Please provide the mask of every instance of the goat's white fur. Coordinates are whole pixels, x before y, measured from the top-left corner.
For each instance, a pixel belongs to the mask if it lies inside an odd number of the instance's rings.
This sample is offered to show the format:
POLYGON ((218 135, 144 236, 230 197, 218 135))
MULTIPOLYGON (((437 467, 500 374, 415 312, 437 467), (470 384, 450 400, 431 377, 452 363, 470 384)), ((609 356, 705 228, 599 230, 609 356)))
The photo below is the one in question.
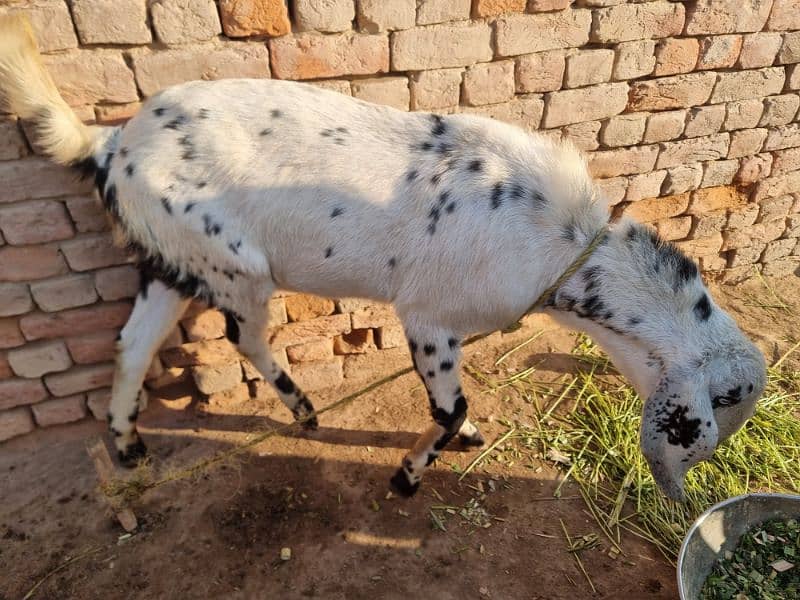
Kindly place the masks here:
MULTIPOLYGON (((582 156, 574 149, 496 121, 465 115, 440 117, 377 106, 303 84, 260 80, 194 82, 170 88, 151 98, 124 128, 89 128, 80 123, 60 97, 38 59, 30 35, 13 19, 0 20, 0 87, 13 111, 36 122, 43 134, 40 144, 58 162, 68 164, 89 159, 107 175, 106 196, 114 185, 113 211, 118 229, 146 255, 169 267, 172 279, 201 278, 216 304, 235 316, 239 347, 274 385, 297 417, 306 414, 312 406, 271 358, 265 340, 267 299, 277 287, 332 297, 359 296, 393 303, 410 339, 416 364, 429 392, 436 422, 408 455, 394 483, 412 494, 425 468, 456 433, 480 442, 478 430, 466 419, 466 405, 458 382, 458 341, 468 333, 498 329, 514 321, 572 263, 607 220, 607 208, 596 196, 582 156)), ((685 471, 745 422, 764 386, 764 360, 725 313, 711 303, 694 266, 675 250, 648 235, 642 227, 623 220, 582 269, 558 290, 547 309, 560 322, 591 333, 647 400, 641 443, 659 484, 671 496, 680 497, 685 471), (712 407, 712 399, 729 395, 738 388, 735 407, 712 407)), ((152 354, 183 311, 188 300, 157 281, 139 293, 130 322, 123 328, 110 422, 122 454, 141 444, 135 431, 135 398, 152 354)))

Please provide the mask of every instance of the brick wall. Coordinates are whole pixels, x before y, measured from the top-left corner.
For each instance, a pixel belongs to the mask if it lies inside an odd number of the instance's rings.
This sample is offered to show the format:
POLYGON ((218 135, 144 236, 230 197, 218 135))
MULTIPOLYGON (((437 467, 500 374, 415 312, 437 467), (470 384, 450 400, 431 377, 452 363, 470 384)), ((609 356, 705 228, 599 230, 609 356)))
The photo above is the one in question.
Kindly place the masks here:
MULTIPOLYGON (((759 270, 767 274, 795 274, 800 256, 800 0, 699 0, 695 2, 588 0, 293 0, 288 7, 280 0, 31 0, 0 9, 27 11, 35 27, 47 64, 65 98, 87 122, 117 123, 133 115, 146 96, 180 81, 244 76, 307 80, 352 96, 406 110, 478 113, 572 140, 589 153, 591 168, 617 214, 626 213, 648 222, 699 259, 706 276, 736 282, 759 270)), ((129 313, 138 278, 128 256, 112 247, 103 214, 87 185, 35 155, 22 125, 11 114, 0 119, 0 440, 54 424, 103 415, 112 375, 114 338, 129 313)), ((364 377, 375 363, 394 364, 405 355, 402 332, 389 309, 350 299, 327 300, 300 295, 279 295, 269 305, 275 325, 270 335, 277 356, 304 388, 313 390, 364 377)), ((150 370, 150 386, 192 376, 201 393, 244 392, 255 373, 222 338, 224 323, 219 314, 195 305, 172 335, 150 370)))

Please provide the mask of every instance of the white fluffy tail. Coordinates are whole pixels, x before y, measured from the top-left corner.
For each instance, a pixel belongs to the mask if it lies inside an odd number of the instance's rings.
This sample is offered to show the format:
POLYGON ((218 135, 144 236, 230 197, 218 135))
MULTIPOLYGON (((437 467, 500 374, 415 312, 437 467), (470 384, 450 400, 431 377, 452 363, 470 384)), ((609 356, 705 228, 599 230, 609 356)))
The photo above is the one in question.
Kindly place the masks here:
POLYGON ((99 141, 101 128, 86 125, 80 121, 72 109, 64 101, 42 62, 33 33, 26 18, 17 13, 0 17, 0 99, 4 101, 9 110, 23 119, 31 121, 36 128, 36 145, 50 158, 60 164, 71 165, 90 157, 99 141))

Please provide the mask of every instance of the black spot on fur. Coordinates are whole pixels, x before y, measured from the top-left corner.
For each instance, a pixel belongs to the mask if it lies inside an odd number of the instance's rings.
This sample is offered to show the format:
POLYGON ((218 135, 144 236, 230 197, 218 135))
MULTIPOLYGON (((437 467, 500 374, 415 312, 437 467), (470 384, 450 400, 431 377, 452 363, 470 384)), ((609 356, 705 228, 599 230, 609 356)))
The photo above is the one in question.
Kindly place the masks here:
POLYGON ((187 118, 183 115, 179 115, 164 125, 164 129, 169 129, 176 130, 187 122, 187 118))
POLYGON ((446 131, 447 127, 445 123, 444 119, 441 115, 432 114, 431 117, 433 121, 433 127, 431 131, 432 135, 437 136, 443 135, 446 131))
POLYGON ((503 186, 503 182, 497 182, 493 187, 491 197, 491 208, 496 209, 502 204, 503 186))
POLYGON ((193 202, 189 202, 185 205, 184 209, 184 213, 188 213, 192 210, 195 205, 195 203, 193 202))
POLYGON ((264 128, 266 129, 262 129, 259 133, 260 136, 267 136, 269 135, 274 131, 270 128, 264 128))
POLYGON ((445 360, 440 363, 440 368, 441 370, 446 372, 452 370, 453 366, 453 362, 449 360, 445 360))
POLYGON ((533 190, 531 193, 531 198, 535 206, 542 206, 546 203, 546 199, 544 197, 539 191, 533 190))
POLYGON ((435 371, 431 370, 429 370, 426 375, 427 375, 428 378, 432 378, 435 377, 435 371))
POLYGON ((270 112, 271 117, 275 118, 279 118, 282 117, 282 111, 278 109, 272 109, 270 112))
POLYGON ((627 322, 629 327, 633 327, 640 324, 642 321, 642 319, 638 317, 630 317, 627 322))
POLYGON ((153 114, 156 116, 163 116, 166 110, 165 108, 160 107, 158 108, 153 109, 153 114))
POLYGON ((289 377, 283 370, 280 375, 275 381, 275 385, 279 391, 285 394, 291 394, 295 389, 295 385, 289 377))
POLYGON ((238 255, 239 253, 239 249, 241 248, 242 242, 243 241, 239 240, 234 243, 230 243, 229 242, 228 247, 234 255, 238 255))
POLYGON ((120 156, 125 157, 127 157, 129 152, 128 148, 123 146, 123 147, 120 148, 119 151, 120 156))
POLYGON ((702 321, 707 321, 710 317, 712 312, 712 308, 708 298, 706 294, 704 294, 697 302, 694 306, 694 312, 697 318, 702 321))
POLYGON ((172 206, 168 198, 166 197, 161 197, 160 200, 163 207, 167 213, 167 214, 172 215, 173 213, 172 206))
POLYGON ((481 160, 476 159, 471 161, 468 166, 468 170, 474 172, 480 172, 482 169, 483 164, 481 160))
POLYGON ((334 218, 343 214, 344 210, 339 207, 337 207, 332 210, 330 217, 334 218))
POLYGON ((333 130, 329 129, 325 129, 321 131, 320 134, 323 137, 329 137, 333 135, 333 130))
POLYGON ((393 257, 389 259, 388 264, 389 268, 393 268, 392 269, 396 266, 397 260, 396 262, 396 258, 393 257))
POLYGON ((463 422, 466 416, 467 408, 466 400, 463 396, 459 396, 455 402, 453 412, 449 413, 441 408, 437 408, 432 412, 433 420, 445 429, 448 433, 455 434, 463 422))
POLYGON ((125 168, 125 172, 128 177, 130 177, 134 174, 135 168, 133 164, 128 164, 125 168))
POLYGON ((423 348, 425 354, 429 356, 435 353, 436 351, 436 346, 433 344, 425 344, 423 348))
POLYGON ((563 226, 561 234, 562 239, 571 242, 575 242, 576 238, 575 228, 573 224, 569 224, 564 226, 563 226))
POLYGON ((452 350, 458 346, 458 340, 455 338, 449 338, 448 341, 448 347, 452 350))
POLYGON ((412 497, 418 490, 419 486, 419 482, 412 483, 404 469, 401 468, 394 474, 390 480, 390 484, 393 490, 394 490, 400 495, 406 497, 412 497))
POLYGON ((134 407, 132 411, 128 416, 128 422, 133 423, 137 420, 139 412, 139 409, 138 402, 134 407))
POLYGON ((419 145, 419 149, 423 151, 429 151, 433 148, 433 144, 430 142, 424 142, 419 145))
POLYGON ((197 117, 201 119, 205 119, 209 116, 209 112, 208 109, 203 108, 198 111, 197 117))
POLYGON ((698 438, 700 434, 700 419, 687 419, 688 407, 678 406, 669 414, 665 418, 661 417, 656 423, 657 431, 667 433, 668 442, 672 445, 679 445, 685 448, 689 448, 698 438))
POLYGON ((456 202, 452 202, 447 205, 445 210, 449 213, 451 213, 455 210, 456 206, 456 202))
POLYGON ((211 216, 206 212, 202 217, 204 225, 204 231, 207 236, 218 235, 220 234, 222 229, 220 224, 214 222, 211 216))
POLYGON ((117 198, 117 193, 115 184, 110 184, 107 189, 104 198, 104 204, 109 213, 115 217, 115 218, 119 218, 120 214, 119 209, 117 198))
POLYGON ((524 198, 525 194, 525 189, 520 183, 515 183, 510 186, 509 195, 514 199, 520 200, 524 198))
POLYGON ((231 312, 227 310, 222 310, 225 320, 225 335, 233 344, 238 344, 240 340, 240 329, 238 323, 231 312))
POLYGON ((440 173, 435 173, 431 178, 431 183, 435 185, 436 185, 440 182, 442 174, 440 173))
POLYGON ((325 253, 325 258, 329 258, 331 257, 333 253, 333 248, 331 247, 327 247, 325 253))
POLYGON ((415 169, 411 169, 413 170, 408 171, 406 175, 406 181, 410 182, 414 181, 417 177, 419 172, 415 169))
POLYGON ((411 339, 409 339, 409 346, 411 350, 412 353, 416 353, 418 349, 418 345, 415 340, 411 339))
MULTIPOLYGON (((443 142, 437 146, 436 151, 438 154, 445 155, 449 154, 454 151, 453 145, 445 142, 443 142)), ((452 164, 448 163, 446 166, 447 169, 452 168, 452 164)))
POLYGON ((203 181, 201 181, 196 183, 196 188, 198 189, 202 189, 207 186, 207 182, 203 181))

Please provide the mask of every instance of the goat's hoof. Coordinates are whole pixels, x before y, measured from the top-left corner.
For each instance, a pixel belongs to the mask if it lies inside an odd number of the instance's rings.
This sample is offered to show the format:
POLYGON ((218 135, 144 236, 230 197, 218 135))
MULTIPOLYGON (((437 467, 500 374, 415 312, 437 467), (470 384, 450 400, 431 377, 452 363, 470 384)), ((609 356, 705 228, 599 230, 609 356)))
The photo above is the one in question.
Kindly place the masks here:
POLYGON ((471 435, 459 435, 459 440, 462 445, 467 446, 476 447, 480 447, 484 445, 485 441, 480 431, 477 431, 471 435))
POLYGON ((137 441, 127 446, 124 451, 122 450, 118 451, 118 457, 121 465, 127 468, 132 468, 136 467, 139 461, 147 456, 147 448, 140 438, 137 441))
POLYGON ((302 426, 304 430, 309 431, 316 431, 319 426, 318 420, 316 416, 314 416, 309 419, 302 422, 302 426))
POLYGON ((393 491, 404 497, 411 497, 419 490, 419 482, 413 483, 408 479, 408 476, 404 469, 400 468, 390 480, 390 485, 393 491))

